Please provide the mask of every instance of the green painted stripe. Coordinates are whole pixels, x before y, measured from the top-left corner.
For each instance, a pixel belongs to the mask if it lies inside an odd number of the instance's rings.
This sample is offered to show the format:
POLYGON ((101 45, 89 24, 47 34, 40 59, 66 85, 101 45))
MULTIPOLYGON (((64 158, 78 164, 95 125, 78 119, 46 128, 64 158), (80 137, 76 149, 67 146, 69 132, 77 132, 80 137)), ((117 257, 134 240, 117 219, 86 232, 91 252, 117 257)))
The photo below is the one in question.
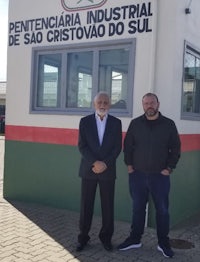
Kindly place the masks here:
MULTIPOLYGON (((79 212, 80 200, 80 179, 78 176, 78 171, 80 159, 80 155, 77 147, 72 146, 10 141, 5 141, 5 148, 4 197, 8 199, 35 202, 61 208, 65 208, 71 210, 79 212)), ((171 224, 174 225, 195 214, 200 211, 200 175, 200 151, 183 153, 176 169, 171 175, 170 211, 171 215, 171 224)), ((126 168, 123 162, 123 155, 122 152, 117 162, 117 174, 115 200, 115 219, 131 222, 132 208, 131 199, 129 194, 128 183, 128 176, 126 168)), ((155 225, 152 203, 150 203, 149 220, 149 226, 155 225)), ((97 215, 101 213, 100 209, 99 192, 97 192, 95 211, 97 215)))

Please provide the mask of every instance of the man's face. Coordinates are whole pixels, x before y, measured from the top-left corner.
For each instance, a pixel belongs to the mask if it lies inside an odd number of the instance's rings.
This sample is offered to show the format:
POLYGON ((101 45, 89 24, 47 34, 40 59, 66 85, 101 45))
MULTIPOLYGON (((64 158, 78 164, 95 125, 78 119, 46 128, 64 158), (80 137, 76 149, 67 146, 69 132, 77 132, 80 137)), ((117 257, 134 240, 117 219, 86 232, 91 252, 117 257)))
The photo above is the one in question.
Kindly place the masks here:
POLYGON ((157 115, 159 107, 159 103, 156 98, 157 97, 151 96, 147 96, 143 98, 142 103, 145 114, 148 117, 155 117, 153 116, 157 115))
POLYGON ((107 114, 110 107, 110 103, 109 98, 105 95, 101 94, 103 95, 99 95, 95 100, 94 103, 94 107, 98 115, 103 116, 107 114))

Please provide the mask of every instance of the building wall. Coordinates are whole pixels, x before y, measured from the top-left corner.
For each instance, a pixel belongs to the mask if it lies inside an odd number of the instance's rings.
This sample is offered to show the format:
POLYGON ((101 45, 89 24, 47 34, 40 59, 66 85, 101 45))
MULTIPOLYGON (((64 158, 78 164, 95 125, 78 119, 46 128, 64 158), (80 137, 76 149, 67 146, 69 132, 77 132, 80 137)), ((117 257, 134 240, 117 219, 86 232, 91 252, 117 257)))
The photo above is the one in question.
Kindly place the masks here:
MULTIPOLYGON (((78 176, 78 169, 80 156, 76 146, 69 146, 60 144, 38 143, 6 140, 5 143, 6 148, 5 153, 4 191, 4 198, 18 200, 36 202, 79 212, 80 192, 80 179, 78 176)), ((171 216, 171 224, 174 225, 199 212, 200 208, 199 197, 199 191, 200 179, 197 170, 200 170, 200 164, 199 162, 200 152, 195 150, 190 152, 183 152, 177 168, 171 175, 170 210, 171 216)), ((125 165, 123 163, 123 154, 121 154, 117 163, 117 174, 115 200, 115 218, 118 220, 131 221, 131 201, 128 189, 128 177, 125 165)), ((154 209, 151 202, 149 212, 149 226, 154 225, 154 209)), ((100 214, 99 196, 97 198, 95 210, 96 214, 100 214)))
MULTIPOLYGON (((9 7, 9 21, 8 72, 6 100, 6 120, 4 180, 4 198, 36 202, 79 211, 80 187, 80 180, 77 176, 80 156, 77 148, 78 126, 81 116, 44 114, 34 114, 30 112, 30 90, 32 66, 32 48, 39 46, 45 46, 68 45, 76 43, 87 43, 87 39, 70 39, 67 43, 62 41, 49 43, 45 38, 49 30, 43 29, 41 31, 44 38, 41 43, 25 43, 25 34, 34 31, 29 29, 26 33, 17 27, 16 21, 24 21, 42 17, 59 16, 66 12, 63 8, 62 1, 36 0, 10 0, 9 7), (14 23, 16 29, 12 29, 14 23)), ((182 156, 177 168, 172 175, 172 188, 170 196, 172 223, 173 225, 200 211, 199 196, 199 170, 200 140, 199 129, 200 125, 198 121, 186 121, 180 119, 184 40, 188 41, 200 48, 200 38, 198 38, 198 31, 193 28, 200 28, 200 20, 197 11, 200 7, 199 0, 192 1, 191 14, 186 15, 184 11, 188 4, 187 0, 154 0, 150 1, 144 0, 145 5, 150 4, 152 15, 147 17, 151 31, 141 33, 129 34, 127 30, 121 35, 114 34, 111 38, 107 34, 102 38, 93 39, 90 41, 107 41, 128 38, 136 38, 136 56, 133 101, 133 117, 142 114, 141 97, 147 92, 151 91, 157 93, 160 99, 161 105, 160 109, 163 114, 170 117, 176 122, 182 141, 182 156)), ((122 153, 117 162, 118 177, 116 183, 116 219, 130 221, 131 215, 131 202, 128 190, 128 181, 122 153)), ((121 117, 124 135, 132 118, 127 117, 121 117)), ((141 3, 137 1, 124 0, 114 4, 123 6, 141 3)), ((153 208, 150 204, 149 215, 149 226, 154 224, 154 213, 153 208)), ((113 1, 97 1, 105 3, 100 7, 109 9, 114 6, 113 1)), ((85 21, 87 10, 80 10, 81 20, 85 21)), ((96 213, 100 212, 97 198, 96 213)), ((128 21, 124 18, 125 29, 128 25, 128 21)))
MULTIPOLYGON (((16 22, 45 17, 57 16, 60 17, 61 15, 66 13, 61 4, 61 0, 52 1, 50 6, 48 0, 44 0, 42 3, 38 0, 34 2, 21 0, 18 2, 11 0, 9 8, 9 24, 11 29, 9 34, 10 44, 8 47, 8 63, 7 96, 7 104, 9 104, 7 115, 7 125, 56 127, 69 128, 78 128, 80 116, 61 115, 57 116, 55 121, 55 115, 48 115, 45 119, 43 115, 33 114, 29 114, 30 108, 30 89, 32 65, 32 48, 40 46, 68 46, 80 43, 87 43, 88 39, 84 38, 80 40, 70 38, 68 41, 50 42, 47 41, 47 35, 49 31, 45 29, 41 30, 43 37, 43 41, 40 43, 25 44, 26 40, 24 39, 26 34, 32 34, 31 30, 24 32, 16 22), (23 102, 18 104, 18 117, 16 118, 14 113, 16 101, 21 101, 22 96, 26 98, 23 102), (22 8, 27 11, 25 15, 22 11, 21 13, 22 8), (12 72, 12 77, 10 77, 9 72, 12 72)), ((109 23, 118 23, 114 21, 104 22, 108 31, 103 38, 93 38, 88 41, 101 42, 127 38, 137 38, 137 50, 135 76, 136 76, 134 85, 141 87, 136 89, 134 95, 135 99, 134 103, 133 114, 136 115, 142 112, 139 101, 143 92, 152 88, 152 72, 153 68, 151 65, 154 55, 154 35, 156 31, 131 34, 128 33, 128 20, 126 19, 122 20, 126 29, 122 35, 116 35, 118 34, 108 37, 109 23), (145 63, 143 62, 145 58, 145 63)), ((149 28, 153 28, 156 17, 155 6, 156 1, 148 1, 146 0, 141 2, 145 4, 151 3, 151 11, 153 15, 146 18, 149 19, 149 28)), ((84 27, 88 10, 84 10, 80 12, 80 18, 82 22, 82 26, 84 27)), ((113 6, 113 2, 108 0, 102 8, 110 10, 113 6)), ((127 129, 129 119, 125 118, 123 120, 123 130, 127 129)), ((124 6, 133 4, 133 1, 127 0, 121 3, 120 6, 124 6)), ((96 1, 100 3, 104 1, 96 1)), ((143 23, 143 18, 140 19, 143 23)))
POLYGON ((0 83, 0 105, 3 105, 4 106, 6 102, 6 82, 2 81, 0 83))

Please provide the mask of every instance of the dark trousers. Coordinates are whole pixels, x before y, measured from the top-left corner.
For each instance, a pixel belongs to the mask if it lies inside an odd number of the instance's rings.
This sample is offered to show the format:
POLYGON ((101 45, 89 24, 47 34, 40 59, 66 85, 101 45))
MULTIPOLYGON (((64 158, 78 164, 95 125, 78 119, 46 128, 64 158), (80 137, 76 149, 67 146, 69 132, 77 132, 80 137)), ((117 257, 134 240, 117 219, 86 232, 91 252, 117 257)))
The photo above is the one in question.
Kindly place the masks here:
POLYGON ((132 226, 132 230, 131 235, 134 240, 140 242, 142 235, 144 232, 145 221, 146 211, 146 205, 149 199, 149 194, 150 192, 155 206, 156 212, 156 220, 158 243, 161 245, 169 245, 169 240, 168 236, 169 232, 169 211, 168 213, 169 202, 170 180, 170 176, 165 176, 159 173, 151 174, 147 174, 137 171, 129 174, 129 183, 130 193, 133 200, 133 209, 132 226))
POLYGON ((90 238, 89 233, 91 227, 94 208, 95 198, 96 193, 97 185, 99 185, 101 204, 102 220, 102 226, 99 233, 99 237, 102 242, 110 242, 114 231, 114 196, 115 180, 104 180, 86 179, 82 179, 81 190, 81 201, 80 218, 79 225, 80 229, 80 233, 78 236, 78 241, 81 243, 87 242, 90 238))

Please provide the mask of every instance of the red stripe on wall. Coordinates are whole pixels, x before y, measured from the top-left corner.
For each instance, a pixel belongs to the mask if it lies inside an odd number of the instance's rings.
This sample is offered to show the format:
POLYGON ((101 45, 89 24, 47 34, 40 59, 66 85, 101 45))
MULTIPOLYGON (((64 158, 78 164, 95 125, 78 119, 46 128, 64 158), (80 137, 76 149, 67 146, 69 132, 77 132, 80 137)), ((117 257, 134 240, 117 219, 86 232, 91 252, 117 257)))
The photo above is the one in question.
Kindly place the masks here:
POLYGON ((188 151, 193 151, 200 150, 200 134, 182 134, 181 136, 180 134, 181 142, 181 148, 183 152, 188 151))
MULTIPOLYGON (((53 128, 41 127, 19 126, 10 125, 6 125, 5 139, 7 140, 11 140, 29 142, 43 143, 58 144, 62 144, 76 146, 78 142, 78 130, 76 129, 53 128)), ((181 136, 180 134, 181 142, 181 146, 182 152, 189 151, 193 151, 200 150, 200 134, 182 134, 181 136)), ((123 134, 123 139, 125 135, 125 131, 123 134)))
POLYGON ((5 139, 8 140, 24 141, 29 142, 45 143, 56 144, 58 144, 77 145, 78 137, 78 130, 76 129, 51 128, 41 127, 40 127, 20 126, 6 125, 5 134, 5 139))

